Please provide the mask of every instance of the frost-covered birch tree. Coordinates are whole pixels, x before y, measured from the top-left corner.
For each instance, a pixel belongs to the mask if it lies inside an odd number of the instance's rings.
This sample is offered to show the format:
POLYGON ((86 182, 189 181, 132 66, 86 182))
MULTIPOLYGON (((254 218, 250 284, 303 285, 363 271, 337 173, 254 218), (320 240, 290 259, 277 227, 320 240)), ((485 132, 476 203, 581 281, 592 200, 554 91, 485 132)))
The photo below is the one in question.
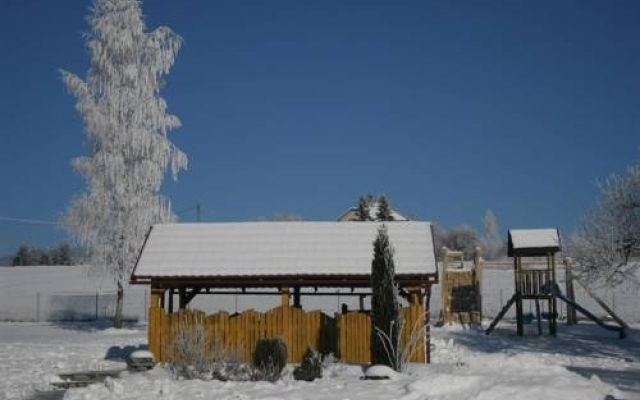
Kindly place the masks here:
POLYGON ((504 242, 500 240, 498 233, 499 232, 497 218, 491 210, 487 210, 483 219, 483 223, 485 231, 484 234, 478 241, 482 250, 483 257, 489 260, 495 260, 507 255, 506 254, 506 246, 504 242))
POLYGON ((77 100, 76 108, 83 120, 86 137, 87 154, 72 160, 73 168, 85 178, 87 186, 85 191, 73 198, 62 218, 63 225, 74 239, 90 251, 89 261, 96 271, 113 277, 117 288, 117 300, 113 326, 122 327, 123 291, 150 225, 175 220, 169 201, 160 194, 160 187, 169 168, 175 180, 179 171, 187 168, 187 156, 168 140, 168 131, 180 126, 179 118, 167 112, 167 105, 159 92, 181 46, 182 38, 166 27, 159 27, 149 33, 146 29, 139 0, 95 0, 88 19, 90 30, 86 36, 91 65, 84 80, 70 72, 62 71, 63 82, 77 100))
POLYGON ((640 164, 629 168, 625 176, 613 175, 600 184, 601 196, 593 207, 583 216, 581 225, 576 233, 570 238, 569 254, 573 257, 580 272, 592 282, 600 281, 612 286, 629 279, 635 279, 635 270, 639 264, 630 262, 632 257, 637 257, 640 253, 640 164))

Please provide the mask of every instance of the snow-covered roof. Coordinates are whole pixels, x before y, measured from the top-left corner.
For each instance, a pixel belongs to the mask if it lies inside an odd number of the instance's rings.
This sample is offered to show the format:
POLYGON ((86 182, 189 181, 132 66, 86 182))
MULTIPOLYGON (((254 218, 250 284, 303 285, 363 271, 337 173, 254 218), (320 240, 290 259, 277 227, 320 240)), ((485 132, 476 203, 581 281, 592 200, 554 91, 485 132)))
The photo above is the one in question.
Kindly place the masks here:
MULTIPOLYGON (((286 276, 369 275, 373 256, 373 242, 382 223, 376 222, 295 222, 191 223, 154 225, 150 232, 132 275, 132 280, 149 280, 176 277, 234 277, 263 276, 269 277, 286 276)), ((436 263, 430 222, 387 222, 388 234, 395 251, 394 258, 397 275, 408 274, 436 274, 436 263)))
POLYGON ((538 251, 543 254, 549 251, 555 252, 560 250, 561 246, 560 237, 557 229, 553 228, 554 229, 515 229, 509 230, 509 236, 508 241, 509 249, 509 256, 513 256, 513 251, 521 252, 534 253, 538 251))

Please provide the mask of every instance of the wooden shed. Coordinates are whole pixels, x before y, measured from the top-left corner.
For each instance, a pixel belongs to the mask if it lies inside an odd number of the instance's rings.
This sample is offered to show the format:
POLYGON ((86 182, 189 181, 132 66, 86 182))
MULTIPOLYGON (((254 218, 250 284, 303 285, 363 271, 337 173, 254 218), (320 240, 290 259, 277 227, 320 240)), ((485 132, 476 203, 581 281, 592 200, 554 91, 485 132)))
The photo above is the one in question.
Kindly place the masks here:
MULTIPOLYGON (((371 321, 366 310, 337 313, 331 316, 318 311, 306 311, 301 308, 301 297, 319 295, 318 288, 346 288, 366 293, 370 285, 371 262, 373 258, 373 242, 382 223, 376 222, 295 222, 198 223, 154 225, 150 230, 131 277, 131 284, 150 284, 151 294, 149 318, 149 348, 160 362, 170 358, 168 348, 177 329, 199 321, 219 345, 236 348, 244 359, 248 359, 258 339, 277 336, 285 340, 289 350, 289 362, 299 362, 308 344, 325 353, 332 352, 345 362, 369 362, 371 321), (195 295, 225 293, 278 294, 282 297, 281 306, 263 313, 248 310, 236 315, 221 311, 208 316, 201 312, 187 309, 195 295)), ((404 341, 408 340, 410 332, 417 327, 425 326, 425 334, 413 362, 429 362, 429 303, 432 286, 438 278, 431 223, 425 222, 387 222, 387 227, 390 240, 395 250, 396 277, 406 301, 402 313, 405 328, 404 341)))

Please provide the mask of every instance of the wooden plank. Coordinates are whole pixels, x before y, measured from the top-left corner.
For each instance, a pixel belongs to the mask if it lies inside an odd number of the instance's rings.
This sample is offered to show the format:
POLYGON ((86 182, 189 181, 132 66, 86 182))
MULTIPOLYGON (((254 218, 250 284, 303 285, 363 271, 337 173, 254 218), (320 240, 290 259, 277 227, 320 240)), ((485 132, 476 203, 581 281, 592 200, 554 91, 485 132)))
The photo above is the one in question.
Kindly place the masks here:
POLYGON ((292 358, 292 362, 300 362, 299 358, 300 356, 299 351, 300 343, 299 336, 300 332, 298 328, 299 318, 298 308, 290 308, 291 312, 291 337, 293 350, 292 358))
POLYGON ((337 317, 338 339, 339 337, 338 344, 338 355, 339 359, 343 362, 347 362, 346 354, 344 348, 346 341, 345 331, 344 326, 344 315, 339 313, 337 317))
POLYGON ((363 363, 367 361, 367 354, 366 344, 364 338, 367 334, 366 320, 366 316, 362 313, 358 313, 358 329, 355 333, 354 339, 359 345, 359 362, 363 363))
POLYGON ((609 314, 619 325, 625 329, 629 329, 629 326, 618 316, 616 314, 605 302, 583 283, 581 279, 574 275, 572 275, 572 279, 578 282, 581 287, 585 290, 587 294, 595 300, 603 309, 609 313, 609 314))

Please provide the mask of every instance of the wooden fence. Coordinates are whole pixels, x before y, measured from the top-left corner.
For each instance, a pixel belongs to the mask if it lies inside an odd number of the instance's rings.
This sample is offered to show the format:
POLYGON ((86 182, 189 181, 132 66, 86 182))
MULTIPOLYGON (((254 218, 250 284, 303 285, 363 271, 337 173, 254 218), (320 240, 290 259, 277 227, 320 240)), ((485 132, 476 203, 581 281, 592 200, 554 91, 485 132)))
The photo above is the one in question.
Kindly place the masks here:
POLYGON ((283 338, 287 345, 288 353, 288 362, 299 362, 308 345, 326 354, 331 352, 336 353, 335 326, 334 320, 319 311, 305 312, 295 307, 278 307, 265 313, 249 310, 239 314, 231 315, 224 311, 207 316, 201 311, 181 310, 170 315, 160 308, 150 310, 149 327, 149 347, 159 361, 169 361, 171 357, 171 346, 175 336, 181 331, 193 332, 197 329, 205 329, 207 342, 207 351, 221 350, 235 353, 243 361, 250 361, 256 342, 260 339, 278 337, 283 338))
MULTIPOLYGON (((288 350, 288 362, 293 363, 300 362, 306 348, 310 346, 324 354, 333 353, 343 362, 366 363, 370 361, 370 342, 371 320, 367 313, 359 312, 351 312, 332 318, 319 311, 306 312, 298 308, 286 306, 281 306, 263 313, 249 310, 239 314, 231 315, 223 311, 207 316, 201 311, 182 310, 169 315, 160 307, 151 307, 149 314, 149 348, 159 362, 170 361, 173 357, 171 349, 175 336, 181 332, 194 332, 198 329, 204 330, 207 339, 206 352, 218 350, 233 352, 243 361, 249 361, 258 339, 280 337, 286 342, 288 350)), ((422 306, 415 304, 402 309, 404 325, 402 343, 407 343, 412 332, 419 328, 424 333, 424 310, 422 306)), ((420 339, 412 362, 425 362, 425 346, 424 339, 420 339)))

